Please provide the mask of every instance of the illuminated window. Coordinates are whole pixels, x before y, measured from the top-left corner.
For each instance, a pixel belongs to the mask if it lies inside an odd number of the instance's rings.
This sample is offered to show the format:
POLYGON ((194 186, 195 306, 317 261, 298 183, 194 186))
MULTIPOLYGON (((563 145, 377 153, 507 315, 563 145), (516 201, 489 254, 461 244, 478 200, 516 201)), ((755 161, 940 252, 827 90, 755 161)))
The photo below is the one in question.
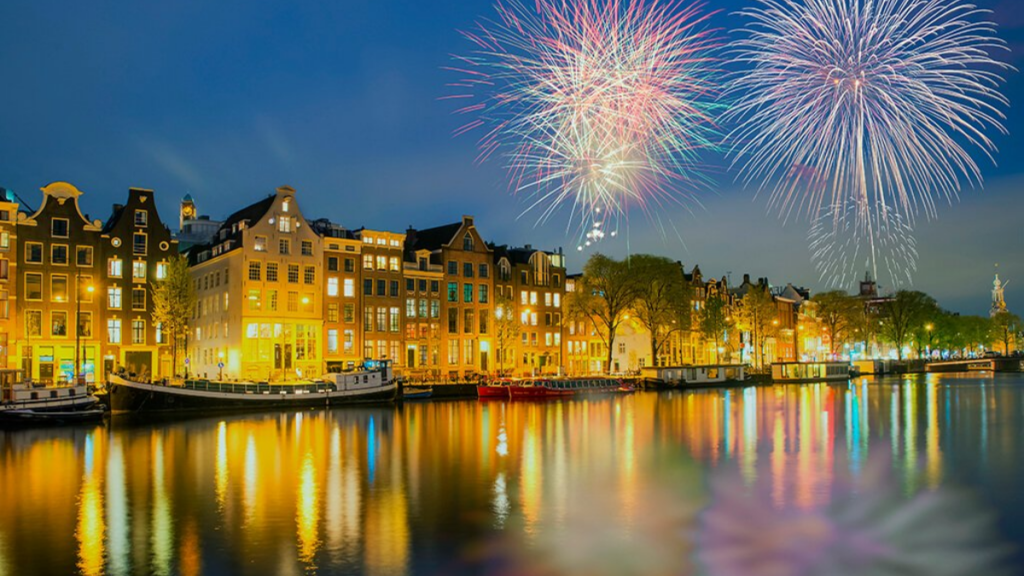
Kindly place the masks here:
POLYGON ((78 336, 88 338, 92 338, 92 313, 88 311, 82 311, 78 313, 79 318, 78 321, 78 336))
POLYGON ((333 354, 338 352, 338 331, 335 329, 329 329, 327 332, 327 352, 333 354))
POLYGON ((250 289, 248 292, 248 309, 251 311, 256 311, 260 309, 261 305, 260 299, 261 295, 260 290, 256 289, 250 289))
POLYGON ((350 278, 345 278, 343 284, 343 293, 344 297, 350 298, 355 296, 354 291, 354 279, 350 278))
POLYGON ((267 249, 267 237, 263 236, 256 236, 254 242, 254 250, 258 252, 265 252, 267 249))
POLYGON ((156 264, 156 280, 163 280, 167 278, 169 268, 169 264, 166 262, 161 262, 156 264))
POLYGON ((406 316, 409 318, 416 318, 416 298, 407 298, 406 307, 406 316))
POLYGON ((107 341, 111 344, 121 344, 121 319, 108 319, 107 326, 107 341))
POLYGON ((560 307, 560 294, 556 293, 553 296, 553 305, 556 307, 560 307))
POLYGON ((272 312, 276 312, 278 309, 278 295, 277 290, 268 290, 266 295, 267 301, 267 311, 272 312))
POLYGON ((147 273, 147 265, 145 261, 133 261, 133 279, 139 279, 143 280, 146 279, 147 273))
POLYGON ((454 282, 449 282, 447 292, 447 302, 458 302, 458 283, 454 282))
POLYGON ((351 353, 354 349, 354 331, 350 329, 346 329, 343 333, 344 337, 343 344, 343 351, 346 353, 351 353))
POLYGON ((425 299, 420 299, 418 308, 419 312, 419 318, 428 318, 428 301, 425 299))
POLYGON ((387 331, 387 309, 383 307, 377 308, 376 324, 376 328, 378 332, 383 332, 387 331))
POLYGON ((28 337, 41 337, 42 333, 42 311, 38 310, 27 310, 25 316, 25 332, 28 337))
POLYGON ((328 305, 327 322, 338 322, 339 318, 339 309, 338 304, 334 303, 328 305))
POLYGON ((387 256, 377 256, 376 261, 376 268, 379 270, 387 270, 387 256))
POLYGON ((145 320, 132 320, 132 344, 143 345, 146 343, 145 328, 145 320))
POLYGON ((373 270, 373 256, 366 253, 363 257, 363 268, 369 270, 373 270))
POLYGON ((287 302, 287 312, 298 312, 298 292, 289 292, 287 302))
POLYGON ((401 313, 400 308, 396 307, 390 307, 389 324, 390 332, 395 333, 399 332, 400 328, 401 313))
POLYGON ((42 300, 42 273, 25 273, 25 296, 26 300, 32 300, 37 301, 42 300))
POLYGON ((108 308, 113 309, 120 309, 122 306, 122 289, 119 287, 108 287, 108 308))
POLYGON ((431 300, 431 312, 430 317, 433 319, 439 319, 440 301, 435 299, 436 300, 431 300))
POLYGON ((339 293, 339 283, 337 277, 329 277, 327 281, 327 295, 331 297, 336 297, 339 293))
POLYGON ((51 300, 58 302, 68 302, 68 279, 66 275, 55 275, 57 274, 51 276, 51 300))
POLYGON ((290 216, 280 216, 278 220, 278 228, 279 232, 286 233, 291 232, 292 226, 292 221, 290 216))
POLYGON ((67 336, 67 312, 63 311, 53 311, 51 314, 51 336, 67 336))
POLYGON ((400 266, 398 257, 389 257, 389 271, 396 272, 400 271, 400 266))

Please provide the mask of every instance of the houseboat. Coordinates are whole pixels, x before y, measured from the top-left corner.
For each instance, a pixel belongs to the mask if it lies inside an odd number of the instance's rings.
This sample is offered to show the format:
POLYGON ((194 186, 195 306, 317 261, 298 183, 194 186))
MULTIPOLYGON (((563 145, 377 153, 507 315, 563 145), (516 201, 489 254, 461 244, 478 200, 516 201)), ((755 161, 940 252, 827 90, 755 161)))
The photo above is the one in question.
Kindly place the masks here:
POLYGON ((202 380, 187 380, 180 384, 134 382, 115 375, 111 375, 109 385, 111 406, 114 412, 139 412, 181 410, 235 410, 280 409, 394 401, 397 389, 390 360, 366 361, 361 370, 339 373, 329 373, 316 380, 293 383, 218 382, 202 380))
POLYGON ((22 370, 2 369, 0 373, 0 423, 41 423, 52 422, 59 423, 86 420, 95 420, 101 418, 104 412, 97 398, 89 392, 86 384, 71 384, 59 386, 46 386, 24 379, 22 370))
POLYGON ((647 382, 659 388, 701 388, 714 387, 741 386, 749 383, 745 365, 726 364, 720 365, 686 366, 680 367, 647 367, 642 369, 642 374, 647 382))
POLYGON ((506 379, 478 387, 478 397, 482 399, 497 398, 524 399, 537 399, 556 398, 599 393, 613 393, 625 390, 622 382, 618 379, 603 377, 582 377, 580 378, 557 378, 547 379, 543 378, 519 380, 506 379))
POLYGON ((776 383, 810 383, 834 381, 848 381, 851 376, 851 366, 849 362, 783 362, 772 364, 772 380, 776 383))

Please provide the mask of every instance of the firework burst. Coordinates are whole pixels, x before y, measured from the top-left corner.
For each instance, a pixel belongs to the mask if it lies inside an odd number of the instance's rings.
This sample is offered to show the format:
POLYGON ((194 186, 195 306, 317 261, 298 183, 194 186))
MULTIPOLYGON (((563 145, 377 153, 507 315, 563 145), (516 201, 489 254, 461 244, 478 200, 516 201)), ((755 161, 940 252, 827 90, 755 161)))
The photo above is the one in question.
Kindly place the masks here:
MULTIPOLYGON (((746 182, 770 193, 769 205, 787 217, 832 214, 836 235, 854 219, 862 224, 856 233, 871 245, 887 234, 885 222, 900 219, 900 228, 912 226, 917 215, 935 216, 937 201, 953 201, 964 185, 981 185, 982 174, 968 150, 979 150, 991 159, 996 148, 985 132, 991 129, 1003 131, 1001 110, 1008 102, 998 91, 1006 66, 990 55, 1006 48, 984 10, 953 0, 757 0, 758 7, 740 12, 750 20, 744 38, 737 43, 735 58, 748 69, 737 75, 726 91, 734 103, 726 117, 741 126, 728 136, 733 162, 741 167, 746 182)), ((878 247, 868 247, 876 272, 878 247)))
POLYGON ((451 85, 458 93, 448 97, 468 102, 456 112, 473 118, 455 133, 481 131, 479 161, 498 155, 509 169, 511 189, 528 197, 525 213, 536 212, 541 222, 567 206, 572 208, 567 228, 577 225, 582 235, 598 226, 613 231, 633 207, 646 212, 668 200, 681 201, 691 197, 707 181, 698 167, 698 155, 721 140, 713 118, 717 105, 711 52, 718 45, 699 6, 641 0, 583 0, 576 2, 537 0, 533 9, 513 1, 497 5, 497 17, 464 34, 476 47, 470 55, 456 57, 461 80, 451 85))

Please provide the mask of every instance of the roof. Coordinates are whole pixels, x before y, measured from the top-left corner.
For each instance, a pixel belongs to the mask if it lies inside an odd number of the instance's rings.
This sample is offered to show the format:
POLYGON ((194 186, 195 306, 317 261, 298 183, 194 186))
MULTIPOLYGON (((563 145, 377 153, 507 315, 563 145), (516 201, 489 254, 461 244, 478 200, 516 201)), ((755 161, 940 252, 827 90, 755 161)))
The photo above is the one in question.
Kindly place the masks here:
POLYGON ((188 193, 183 197, 182 201, 185 202, 194 202, 192 197, 190 193, 188 193))
POLYGON ((188 251, 190 263, 195 264, 195 260, 199 254, 215 245, 228 240, 238 240, 242 231, 236 227, 238 223, 243 221, 254 222, 260 221, 273 205, 277 195, 268 195, 266 198, 239 210, 229 216, 220 227, 211 242, 206 244, 195 245, 188 251), (226 230, 227 234, 222 238, 220 233, 226 230))
POLYGON ((460 221, 455 223, 444 225, 437 227, 420 230, 411 229, 407 232, 406 249, 412 251, 426 249, 431 251, 440 249, 445 245, 451 243, 457 233, 464 223, 460 221))

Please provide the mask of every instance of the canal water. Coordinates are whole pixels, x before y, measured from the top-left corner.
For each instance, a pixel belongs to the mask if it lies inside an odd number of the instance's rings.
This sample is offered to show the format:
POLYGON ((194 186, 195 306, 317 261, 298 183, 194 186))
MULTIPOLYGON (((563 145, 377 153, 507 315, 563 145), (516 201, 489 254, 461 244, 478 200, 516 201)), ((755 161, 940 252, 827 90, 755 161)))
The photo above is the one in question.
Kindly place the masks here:
POLYGON ((1017 376, 922 375, 898 379, 859 379, 849 383, 656 393, 553 402, 439 401, 396 406, 202 417, 173 421, 117 418, 110 424, 69 429, 0 431, 0 575, 273 574, 457 575, 462 574, 707 574, 717 576, 796 574, 1021 574, 1024 530, 1024 378, 1017 376))

